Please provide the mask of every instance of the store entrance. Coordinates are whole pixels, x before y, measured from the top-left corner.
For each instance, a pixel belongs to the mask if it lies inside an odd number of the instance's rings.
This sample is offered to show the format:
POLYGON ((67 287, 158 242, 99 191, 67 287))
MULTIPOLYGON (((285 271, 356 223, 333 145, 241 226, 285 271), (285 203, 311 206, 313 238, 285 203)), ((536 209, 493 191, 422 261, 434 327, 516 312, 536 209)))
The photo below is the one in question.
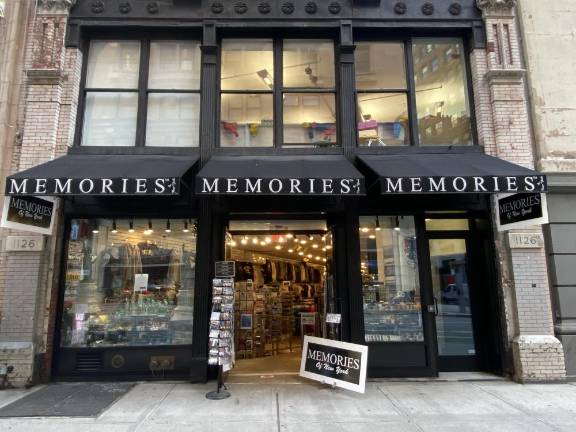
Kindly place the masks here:
POLYGON ((338 312, 332 267, 332 237, 325 220, 230 220, 226 237, 226 259, 236 261, 235 292, 235 320, 234 324, 235 366, 231 373, 236 376, 289 375, 298 373, 304 334, 339 340, 339 327, 325 322, 326 313, 338 312))

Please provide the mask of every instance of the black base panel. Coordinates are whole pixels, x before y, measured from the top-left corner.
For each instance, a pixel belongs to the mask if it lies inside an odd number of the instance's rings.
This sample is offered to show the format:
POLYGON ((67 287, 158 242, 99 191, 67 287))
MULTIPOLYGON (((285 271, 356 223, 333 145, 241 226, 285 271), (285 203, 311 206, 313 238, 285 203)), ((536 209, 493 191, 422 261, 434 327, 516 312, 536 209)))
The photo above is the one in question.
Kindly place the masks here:
POLYGON ((0 417, 96 417, 109 406, 132 389, 135 384, 129 383, 58 383, 52 384, 18 400, 0 409, 0 417))

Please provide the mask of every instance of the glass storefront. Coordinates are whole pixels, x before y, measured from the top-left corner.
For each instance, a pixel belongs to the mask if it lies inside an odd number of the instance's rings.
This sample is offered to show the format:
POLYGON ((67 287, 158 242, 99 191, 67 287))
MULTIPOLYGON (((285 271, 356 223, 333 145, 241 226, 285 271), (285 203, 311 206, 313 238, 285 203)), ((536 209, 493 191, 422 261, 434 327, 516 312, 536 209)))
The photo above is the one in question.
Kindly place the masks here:
POLYGON ((92 347, 182 345, 192 344, 193 305, 195 278, 196 246, 196 235, 192 219, 183 221, 115 219, 72 219, 68 233, 67 264, 65 278, 65 288, 61 330, 61 347, 92 347))
POLYGON ((360 218, 361 269, 364 305, 365 342, 420 342, 424 341, 421 307, 420 289, 414 218, 409 216, 396 217, 384 216, 370 216, 360 218))

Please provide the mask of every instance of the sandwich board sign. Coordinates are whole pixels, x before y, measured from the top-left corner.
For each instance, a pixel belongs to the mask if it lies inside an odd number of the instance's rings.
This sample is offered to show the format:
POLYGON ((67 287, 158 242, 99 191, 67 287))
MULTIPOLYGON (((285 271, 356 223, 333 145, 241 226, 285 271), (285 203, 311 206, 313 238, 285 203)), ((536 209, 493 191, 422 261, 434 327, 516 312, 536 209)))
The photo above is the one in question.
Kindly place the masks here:
POLYGON ((365 392, 366 373, 367 373, 368 350, 367 346, 309 336, 305 336, 301 359, 300 376, 326 384, 361 393, 365 392))

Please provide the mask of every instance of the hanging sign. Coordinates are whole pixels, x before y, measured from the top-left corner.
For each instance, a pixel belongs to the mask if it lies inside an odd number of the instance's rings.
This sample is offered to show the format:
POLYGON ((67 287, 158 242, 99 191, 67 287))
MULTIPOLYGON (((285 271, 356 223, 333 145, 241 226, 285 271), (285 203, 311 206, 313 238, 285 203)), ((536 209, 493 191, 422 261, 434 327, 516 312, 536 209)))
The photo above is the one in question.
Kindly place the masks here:
POLYGON ((301 361, 300 376, 327 384, 364 394, 366 378, 368 354, 368 347, 366 346, 309 336, 305 336, 301 361))
POLYGON ((45 197, 41 198, 33 196, 19 196, 17 197, 5 197, 4 206, 0 226, 8 228, 48 235, 52 234, 53 226, 55 218, 54 216, 57 206, 56 199, 45 197))
POLYGON ((519 229, 548 223, 548 215, 546 201, 546 194, 532 193, 530 194, 524 194, 502 195, 497 199, 498 209, 498 231, 504 231, 514 229, 519 229))

